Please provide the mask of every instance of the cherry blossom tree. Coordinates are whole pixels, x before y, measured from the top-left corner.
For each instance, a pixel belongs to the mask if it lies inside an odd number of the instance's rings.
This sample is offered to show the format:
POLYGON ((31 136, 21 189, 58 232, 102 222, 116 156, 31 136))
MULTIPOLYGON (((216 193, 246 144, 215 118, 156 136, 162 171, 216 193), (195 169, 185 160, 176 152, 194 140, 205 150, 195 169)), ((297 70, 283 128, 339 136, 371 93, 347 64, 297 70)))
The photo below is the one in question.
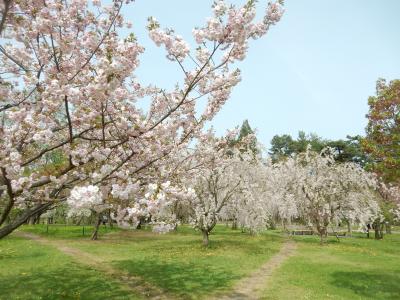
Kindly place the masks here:
POLYGON ((40 213, 67 199, 74 186, 98 186, 113 195, 112 200, 124 210, 135 205, 126 203, 127 198, 146 201, 147 185, 155 182, 155 178, 166 178, 168 157, 184 149, 201 131, 206 122, 215 116, 228 99, 232 90, 240 80, 240 72, 235 66, 236 62, 245 59, 249 40, 260 38, 280 19, 283 12, 281 1, 269 3, 261 20, 256 22, 255 1, 249 0, 242 7, 230 6, 224 1, 216 1, 213 6, 213 13, 204 26, 193 29, 195 48, 171 29, 165 29, 153 18, 149 18, 148 32, 155 45, 165 47, 168 59, 182 70, 183 82, 170 91, 155 84, 143 86, 135 75, 143 48, 133 33, 123 37, 119 34, 122 28, 130 28, 130 23, 124 21, 120 12, 126 1, 115 0, 108 5, 102 5, 100 1, 75 0, 65 1, 46 0, 41 2, 31 0, 13 1, 2 1, 0 28, 0 75, 0 185, 0 195, 3 206, 0 216, 0 238, 10 233, 33 215, 40 213), (14 207, 22 208, 22 213, 8 224, 3 224, 14 207), (204 111, 198 111, 196 103, 204 98, 208 100, 204 111), (146 99, 151 99, 150 109, 144 111, 139 104, 146 99), (56 154, 61 158, 57 164, 50 164, 48 158, 56 154))
POLYGON ((76 185, 71 191, 70 195, 67 200, 67 204, 69 208, 68 216, 89 216, 93 213, 97 215, 97 220, 95 226, 91 239, 96 241, 98 238, 98 232, 102 219, 101 213, 110 206, 104 202, 103 195, 98 186, 89 185, 81 187, 76 185))
POLYGON ((268 205, 262 174, 265 168, 260 155, 256 155, 248 145, 254 141, 252 138, 242 140, 232 145, 232 138, 236 135, 236 131, 229 132, 225 137, 219 138, 215 137, 212 130, 200 137, 194 149, 186 153, 178 164, 179 168, 181 185, 191 192, 182 203, 186 204, 189 219, 194 228, 202 232, 204 245, 209 246, 209 235, 219 221, 235 220, 242 228, 247 229, 254 233, 266 228, 267 222, 269 220, 268 205))
MULTIPOLYGON (((282 198, 286 206, 290 208, 289 217, 301 218, 314 227, 320 236, 322 244, 324 238, 327 234, 328 226, 339 223, 345 220, 363 225, 372 222, 381 213, 373 191, 377 184, 374 176, 362 169, 359 165, 352 163, 336 163, 331 150, 326 149, 320 154, 308 151, 279 163, 276 167, 282 171, 280 178, 282 193, 286 196, 282 198)), ((287 210, 283 216, 287 218, 287 210)))
POLYGON ((203 245, 207 247, 209 244, 209 234, 214 228, 218 221, 226 219, 226 207, 232 204, 234 196, 241 191, 242 178, 237 173, 239 165, 241 162, 237 149, 232 150, 229 146, 229 138, 216 138, 211 131, 201 137, 194 151, 186 162, 184 168, 187 174, 184 184, 194 190, 193 197, 188 198, 188 205, 191 209, 190 217, 192 226, 202 232, 203 236, 203 245))
MULTIPOLYGON (((280 200, 277 193, 278 191, 275 184, 276 179, 274 169, 270 160, 265 160, 259 155, 254 156, 253 148, 247 152, 240 152, 240 160, 236 174, 242 178, 242 183, 241 192, 234 195, 232 204, 225 209, 229 220, 233 220, 235 225, 239 226, 243 230, 247 230, 252 234, 256 234, 272 226, 273 220, 276 213, 277 204, 280 200)), ((256 152, 260 153, 260 149, 256 152)))
POLYGON ((382 214, 373 222, 372 226, 375 232, 375 239, 383 239, 383 231, 386 227, 386 233, 391 234, 391 225, 397 221, 399 215, 400 203, 400 188, 392 183, 386 184, 388 183, 383 182, 384 178, 381 178, 381 182, 379 182, 377 190, 379 197, 379 204, 382 214))

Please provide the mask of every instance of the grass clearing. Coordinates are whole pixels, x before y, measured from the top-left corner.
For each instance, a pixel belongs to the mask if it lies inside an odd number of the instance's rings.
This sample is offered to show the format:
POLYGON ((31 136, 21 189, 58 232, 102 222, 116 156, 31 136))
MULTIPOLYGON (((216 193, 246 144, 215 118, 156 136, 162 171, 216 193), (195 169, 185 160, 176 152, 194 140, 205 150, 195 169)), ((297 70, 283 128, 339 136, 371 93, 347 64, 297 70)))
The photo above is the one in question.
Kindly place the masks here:
POLYGON ((273 280, 264 293, 264 299, 384 299, 400 299, 400 234, 385 235, 384 240, 365 239, 365 235, 359 235, 354 238, 344 238, 337 242, 335 238, 330 238, 327 245, 320 246, 317 237, 296 237, 298 248, 297 254, 288 259, 278 271, 274 273, 273 280))
MULTIPOLYGON (((61 226, 49 229, 48 234, 45 225, 25 226, 20 230, 40 235, 56 243, 82 251, 99 259, 105 264, 134 276, 138 276, 150 284, 180 298, 187 299, 208 299, 211 295, 227 292, 240 280, 255 271, 280 250, 284 238, 278 231, 269 231, 258 236, 253 236, 219 225, 210 237, 210 247, 206 250, 201 244, 202 235, 187 226, 180 226, 177 232, 161 235, 153 233, 148 229, 133 231, 101 228, 100 241, 89 241, 90 234, 82 236, 79 227, 61 226)), ((353 238, 342 238, 339 244, 334 237, 328 239, 329 243, 321 247, 317 236, 295 236, 297 249, 292 257, 288 258, 273 274, 264 293, 264 299, 399 299, 400 291, 400 234, 385 235, 384 240, 367 239, 360 233, 353 238)), ((82 265, 50 246, 43 245, 13 235, 0 241, 0 299, 138 299, 139 297, 124 289, 119 282, 97 270, 82 265)))

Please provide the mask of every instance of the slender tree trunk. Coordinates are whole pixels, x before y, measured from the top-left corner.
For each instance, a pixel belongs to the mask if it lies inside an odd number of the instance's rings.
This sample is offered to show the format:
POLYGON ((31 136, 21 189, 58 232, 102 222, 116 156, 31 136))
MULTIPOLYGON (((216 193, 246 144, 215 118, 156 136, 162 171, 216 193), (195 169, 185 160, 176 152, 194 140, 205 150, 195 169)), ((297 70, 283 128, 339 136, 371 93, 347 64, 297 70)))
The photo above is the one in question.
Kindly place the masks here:
POLYGON ((380 220, 379 220, 375 221, 375 222, 373 226, 375 233, 375 239, 383 239, 383 230, 384 224, 381 224, 380 220))
POLYGON ((97 240, 98 238, 98 233, 101 222, 102 221, 101 214, 99 214, 98 217, 94 230, 94 231, 91 237, 91 240, 97 240))
POLYGON ((349 236, 351 237, 352 235, 352 230, 350 221, 347 221, 347 231, 349 236))
POLYGON ((326 227, 320 226, 322 225, 317 225, 317 230, 320 236, 320 244, 322 245, 324 242, 327 236, 327 231, 326 227))
POLYGON ((80 225, 82 221, 84 216, 83 215, 81 216, 80 217, 76 223, 76 225, 80 226, 78 225, 80 225))
POLYGON ((2 225, 5 221, 9 215, 14 204, 14 201, 11 199, 9 199, 6 206, 0 216, 0 225, 2 225))
POLYGON ((386 234, 391 234, 391 224, 389 223, 385 223, 386 234))
POLYGON ((272 218, 270 222, 268 223, 267 228, 269 227, 272 231, 273 230, 277 229, 277 224, 279 220, 275 218, 272 218))
POLYGON ((26 210, 19 216, 14 220, 5 226, 1 227, 0 230, 0 239, 8 235, 12 232, 17 228, 23 224, 31 217, 36 214, 40 212, 41 213, 47 210, 53 203, 49 202, 44 204, 40 204, 31 209, 26 210))
POLYGON ((113 228, 113 221, 111 217, 111 210, 112 209, 108 210, 108 219, 109 227, 112 228, 113 228))
POLYGON ((379 227, 380 234, 380 238, 383 239, 384 235, 384 225, 382 222, 379 227))
POLYGON ((374 229, 375 231, 375 239, 380 239, 380 234, 379 230, 377 226, 376 225, 374 229))
MULTIPOLYGON (((284 232, 285 231, 286 233, 287 230, 286 223, 284 219, 282 217, 281 224, 282 227, 284 232)), ((272 229, 275 229, 273 228, 272 227, 271 225, 271 228, 272 229)))
POLYGON ((235 218, 232 223, 231 229, 234 230, 238 229, 237 228, 237 221, 235 218))
POLYGON ((142 218, 139 218, 139 222, 136 227, 137 231, 138 230, 142 229, 142 218))
POLYGON ((202 230, 203 236, 203 246, 208 247, 209 243, 209 232, 206 230, 202 230))
POLYGON ((36 214, 34 221, 34 224, 40 224, 40 218, 42 214, 43 213, 40 213, 36 214))

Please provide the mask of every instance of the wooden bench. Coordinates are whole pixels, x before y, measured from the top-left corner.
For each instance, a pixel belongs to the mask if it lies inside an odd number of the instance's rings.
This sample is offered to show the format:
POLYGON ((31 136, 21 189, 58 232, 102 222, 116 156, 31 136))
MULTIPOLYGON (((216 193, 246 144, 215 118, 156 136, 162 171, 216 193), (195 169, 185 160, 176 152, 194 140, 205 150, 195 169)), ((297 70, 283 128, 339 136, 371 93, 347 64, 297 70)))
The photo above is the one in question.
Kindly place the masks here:
MULTIPOLYGON (((291 230, 291 235, 314 235, 314 231, 312 230, 293 230, 292 232, 291 230)), ((347 232, 328 232, 328 236, 332 236, 345 237, 347 234, 347 232)))
POLYGON ((328 236, 332 236, 345 237, 347 234, 347 232, 330 232, 329 231, 328 236))
POLYGON ((292 233, 290 234, 295 235, 312 235, 315 233, 311 230, 295 230, 290 232, 292 233))

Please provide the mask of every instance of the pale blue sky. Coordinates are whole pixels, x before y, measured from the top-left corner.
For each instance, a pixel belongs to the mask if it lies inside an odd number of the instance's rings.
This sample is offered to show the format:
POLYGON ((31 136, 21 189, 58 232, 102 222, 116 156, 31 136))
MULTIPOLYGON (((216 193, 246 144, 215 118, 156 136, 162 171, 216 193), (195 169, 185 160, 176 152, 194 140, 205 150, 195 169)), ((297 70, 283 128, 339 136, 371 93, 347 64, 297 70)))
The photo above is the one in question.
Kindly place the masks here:
MULTIPOLYGON (((389 79, 400 78, 400 0, 286 0, 284 17, 278 25, 273 27, 266 37, 252 43, 246 61, 240 64, 243 80, 235 90, 232 97, 212 123, 220 135, 248 118, 251 126, 257 128, 259 141, 267 145, 275 134, 289 133, 296 135, 299 130, 316 133, 325 138, 343 138, 348 134, 363 134, 366 123, 367 103, 368 96, 375 94, 375 83, 378 76, 389 79)), ((165 60, 164 51, 154 46, 144 30, 147 17, 151 15, 156 17, 163 26, 175 28, 177 32, 192 42, 191 31, 193 27, 203 25, 206 18, 210 16, 212 0, 136 0, 136 3, 127 6, 123 12, 126 19, 133 22, 133 29, 141 44, 146 47, 146 52, 141 59, 141 65, 137 74, 146 83, 152 82, 167 88, 173 86, 176 81, 181 79, 180 71, 176 65, 165 60)), ((259 12, 263 11, 267 1, 259 1, 259 12)), ((230 3, 242 3, 245 1, 235 0, 230 3)))

